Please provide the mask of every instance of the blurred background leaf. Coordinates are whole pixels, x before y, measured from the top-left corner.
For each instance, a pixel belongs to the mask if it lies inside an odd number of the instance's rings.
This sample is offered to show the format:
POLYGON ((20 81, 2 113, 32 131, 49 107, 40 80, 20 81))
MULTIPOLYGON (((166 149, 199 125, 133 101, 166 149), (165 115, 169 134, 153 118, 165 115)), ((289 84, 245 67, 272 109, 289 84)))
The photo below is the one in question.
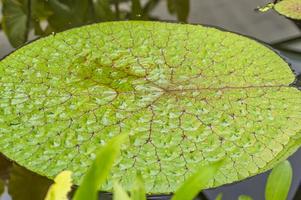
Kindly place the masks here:
MULTIPOLYGON (((150 13, 158 6, 161 0, 149 0, 145 1, 137 0, 44 0, 2 0, 2 12, 3 18, 1 24, 4 31, 9 40, 10 44, 14 47, 22 46, 29 38, 31 39, 35 36, 43 36, 48 35, 54 32, 59 32, 68 29, 88 24, 106 21, 121 20, 133 19, 134 20, 159 20, 150 13)), ((187 22, 189 11, 189 0, 167 0, 168 9, 171 13, 176 15, 179 21, 183 22, 187 22)))
POLYGON ((96 0, 94 4, 95 14, 96 19, 100 21, 110 21, 114 20, 116 15, 114 13, 111 6, 112 2, 109 0, 96 0))
POLYGON ((3 14, 2 25, 3 29, 7 36, 12 46, 17 47, 21 45, 27 41, 29 29, 30 17, 30 0, 3 0, 3 6, 2 10, 3 14))

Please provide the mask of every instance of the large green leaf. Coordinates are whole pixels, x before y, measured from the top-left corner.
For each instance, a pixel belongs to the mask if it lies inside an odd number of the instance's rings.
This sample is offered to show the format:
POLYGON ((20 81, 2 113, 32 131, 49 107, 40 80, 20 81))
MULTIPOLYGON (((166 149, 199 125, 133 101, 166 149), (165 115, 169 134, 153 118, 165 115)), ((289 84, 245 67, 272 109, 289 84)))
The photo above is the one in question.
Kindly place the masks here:
POLYGON ((292 168, 289 162, 290 161, 284 161, 278 165, 273 169, 268 178, 265 193, 266 200, 286 200, 290 187, 292 179, 292 168))
POLYGON ((12 46, 16 47, 22 45, 27 40, 29 29, 29 22, 30 18, 29 7, 30 6, 28 0, 3 0, 3 6, 2 10, 3 14, 2 25, 5 32, 12 46))
MULTIPOLYGON (((95 158, 97 150, 113 137, 122 133, 129 133, 129 141, 113 168, 112 179, 116 179, 129 192, 138 170, 142 174, 145 181, 146 193, 171 193, 199 167, 211 164, 224 158, 225 163, 206 187, 207 188, 244 179, 270 169, 293 153, 300 146, 301 93, 293 84, 295 76, 285 61, 269 48, 255 41, 239 35, 203 26, 153 22, 126 21, 102 23, 70 30, 38 40, 16 51, 0 62, 0 151, 13 160, 33 171, 51 178, 66 168, 74 173, 74 182, 79 185, 81 179, 95 158)), ((112 181, 110 178, 101 188, 106 191, 112 191, 112 181)))
POLYGON ((276 3, 274 9, 279 13, 282 15, 286 16, 286 17, 298 20, 301 20, 301 0, 283 0, 278 3, 276 3))
POLYGON ((83 178, 80 186, 77 190, 72 200, 81 200, 85 199, 96 200, 98 195, 98 192, 103 184, 106 180, 116 159, 119 154, 121 146, 125 139, 127 135, 119 135, 112 139, 105 147, 101 148, 97 154, 95 159, 91 166, 83 178))

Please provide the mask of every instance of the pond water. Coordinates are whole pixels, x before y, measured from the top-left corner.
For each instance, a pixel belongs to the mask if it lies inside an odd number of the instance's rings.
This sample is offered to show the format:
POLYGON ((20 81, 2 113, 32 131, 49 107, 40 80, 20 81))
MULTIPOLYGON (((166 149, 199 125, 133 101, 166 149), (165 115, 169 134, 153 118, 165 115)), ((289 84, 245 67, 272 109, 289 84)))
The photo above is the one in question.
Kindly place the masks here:
MULTIPOLYGON (((141 0, 143 7, 151 3, 152 8, 144 12, 136 13, 133 18, 138 19, 145 18, 154 20, 173 21, 183 20, 183 16, 188 15, 187 23, 204 24, 221 27, 228 30, 252 37, 271 45, 290 63, 296 74, 301 74, 301 29, 293 22, 279 15, 272 11, 267 13, 258 13, 253 10, 260 5, 264 5, 269 2, 265 0, 214 0, 191 0, 189 12, 185 10, 185 6, 176 4, 174 5, 182 7, 178 13, 171 14, 167 7, 167 1, 163 0, 141 0)), ((4 184, 4 191, 0 196, 0 200, 38 200, 43 199, 48 188, 52 181, 29 171, 8 160, 4 156, 0 155, 0 185, 4 184)), ((243 194, 249 195, 256 200, 264 199, 264 194, 267 172, 248 179, 241 182, 228 185, 217 188, 204 191, 204 195, 209 199, 214 199, 219 193, 223 193, 224 200, 232 200, 243 194)), ((292 186, 289 195, 289 200, 291 200, 296 192, 301 182, 301 149, 289 158, 293 166, 294 173, 292 186)), ((133 11, 130 2, 125 0, 120 3, 112 3, 112 10, 118 10, 119 14, 111 18, 122 20, 130 18, 133 11)), ((4 33, 0 31, 0 58, 14 50, 4 33)), ((59 28, 53 28, 54 31, 61 30, 64 24, 68 27, 81 25, 87 23, 92 23, 93 21, 65 21, 61 20, 59 28)), ((30 39, 36 38, 33 30, 29 34, 30 39)), ((41 26, 47 24, 47 22, 41 22, 41 26)), ((106 21, 105 16, 104 19, 95 21, 106 21)), ((56 20, 60 20, 60 16, 57 16, 56 20)), ((161 197, 161 199, 168 199, 168 197, 161 197)), ((297 83, 301 85, 301 79, 297 83)), ((158 197, 154 197, 151 199, 158 199, 158 197)))

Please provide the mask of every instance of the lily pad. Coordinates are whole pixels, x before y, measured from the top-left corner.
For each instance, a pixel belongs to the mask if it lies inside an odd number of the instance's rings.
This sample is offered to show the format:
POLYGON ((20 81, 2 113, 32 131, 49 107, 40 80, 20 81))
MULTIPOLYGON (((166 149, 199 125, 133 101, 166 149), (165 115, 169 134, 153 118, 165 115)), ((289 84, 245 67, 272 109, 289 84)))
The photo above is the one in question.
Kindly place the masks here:
POLYGON ((279 13, 282 15, 286 16, 286 17, 298 20, 301 20, 301 0, 283 0, 276 4, 275 5, 274 9, 279 13))
MULTIPOLYGON (((206 188, 214 187, 244 179, 270 169, 280 161, 285 159, 299 147, 301 140, 301 93, 293 84, 295 76, 286 62, 272 50, 256 41, 236 34, 198 25, 188 25, 167 23, 126 21, 102 23, 69 30, 36 41, 16 51, 0 62, 0 151, 21 165, 42 175, 52 178, 61 171, 68 170, 73 172, 75 183, 79 184, 82 177, 95 157, 95 152, 111 138, 122 133, 129 134, 127 143, 123 146, 120 158, 113 168, 112 178, 120 182, 126 189, 130 189, 138 171, 140 171, 145 181, 147 193, 167 193, 172 192, 201 165, 205 165, 224 160, 224 164, 206 188)), ((102 189, 112 192, 112 182, 110 179, 102 189)))

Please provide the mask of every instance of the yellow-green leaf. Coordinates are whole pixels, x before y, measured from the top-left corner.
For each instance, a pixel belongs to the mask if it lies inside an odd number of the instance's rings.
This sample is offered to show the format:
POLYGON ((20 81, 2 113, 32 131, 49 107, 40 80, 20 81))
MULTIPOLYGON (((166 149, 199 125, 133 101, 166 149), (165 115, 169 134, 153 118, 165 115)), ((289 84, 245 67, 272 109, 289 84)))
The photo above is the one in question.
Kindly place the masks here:
POLYGON ((265 193, 266 200, 286 200, 290 187, 292 179, 292 174, 293 174, 291 165, 290 165, 289 161, 283 161, 278 165, 274 168, 268 177, 265 193))
POLYGON ((274 7, 274 3, 268 3, 267 5, 260 7, 256 8, 258 9, 258 11, 262 12, 266 12, 273 8, 274 7))
POLYGON ((131 199, 134 200, 146 200, 146 195, 144 183, 141 173, 137 173, 137 176, 131 192, 131 199))
POLYGON ((50 186, 49 190, 45 198, 45 200, 68 200, 68 198, 67 196, 71 189, 72 183, 72 177, 71 179, 72 172, 70 171, 64 171, 59 174, 58 174, 54 180, 54 184, 50 186))
POLYGON ((128 195, 126 191, 119 185, 121 184, 115 183, 114 186, 113 200, 132 200, 128 195))

